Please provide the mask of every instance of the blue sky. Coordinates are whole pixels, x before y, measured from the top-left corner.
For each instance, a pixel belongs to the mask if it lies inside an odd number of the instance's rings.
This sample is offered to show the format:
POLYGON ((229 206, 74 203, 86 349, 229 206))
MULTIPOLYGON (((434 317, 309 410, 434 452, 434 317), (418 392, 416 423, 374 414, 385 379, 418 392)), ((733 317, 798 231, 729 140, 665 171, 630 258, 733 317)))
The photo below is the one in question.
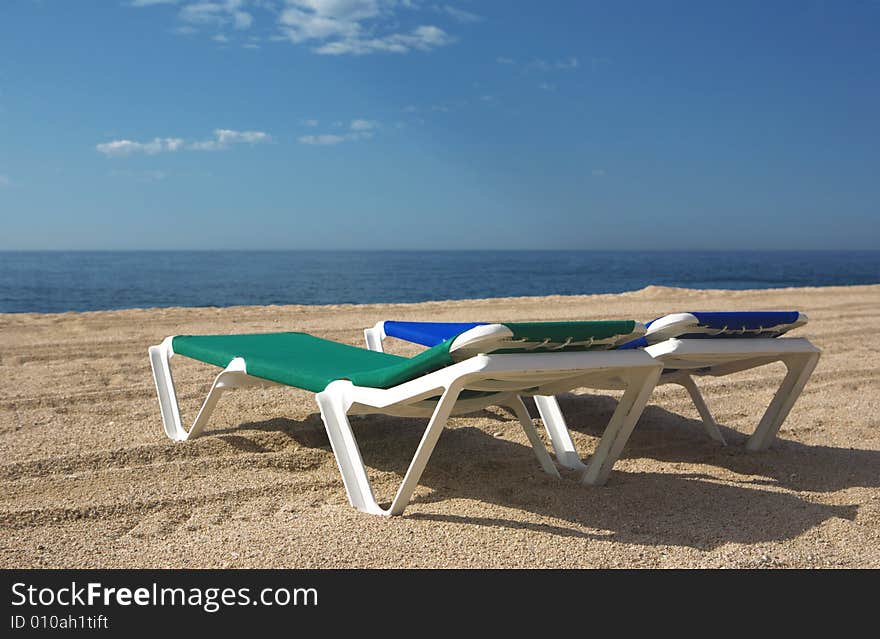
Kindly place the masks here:
POLYGON ((388 0, 2 0, 0 21, 0 249, 282 248, 669 248, 880 248, 880 2, 509 2, 388 0))

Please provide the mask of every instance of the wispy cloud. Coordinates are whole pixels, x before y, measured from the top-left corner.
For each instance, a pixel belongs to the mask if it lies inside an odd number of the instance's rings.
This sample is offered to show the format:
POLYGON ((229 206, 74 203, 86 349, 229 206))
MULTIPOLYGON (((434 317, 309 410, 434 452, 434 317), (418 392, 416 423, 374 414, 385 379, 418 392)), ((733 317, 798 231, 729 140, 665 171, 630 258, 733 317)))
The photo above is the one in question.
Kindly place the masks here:
POLYGON ((131 0, 128 5, 137 8, 165 4, 176 4, 178 0, 131 0))
MULTIPOLYGON (((346 126, 347 131, 342 133, 324 134, 314 134, 299 136, 298 143, 309 145, 324 146, 335 145, 344 142, 370 139, 374 136, 375 132, 381 125, 378 121, 366 119, 353 119, 346 126)), ((342 127, 343 122, 336 122, 333 126, 342 127)), ((307 120, 306 123, 310 122, 314 122, 314 127, 318 124, 317 120, 307 120)))
POLYGON ((354 131, 363 131, 372 130, 379 127, 379 123, 375 121, 363 119, 356 119, 351 121, 350 125, 350 129, 354 131))
POLYGON ((515 64, 515 60, 509 57, 502 56, 498 56, 495 61, 499 64, 510 65, 515 64))
POLYGON ((133 181, 144 183, 150 183, 163 180, 168 177, 168 173, 164 171, 158 170, 130 171, 131 170, 110 170, 110 175, 114 177, 120 177, 135 180, 133 181))
POLYGON ((232 145, 245 143, 250 144, 254 144, 267 142, 272 139, 267 133, 260 131, 239 131, 227 129, 215 129, 213 138, 194 142, 188 145, 188 150, 217 151, 227 149, 232 145))
POLYGON ((436 113, 448 113, 465 108, 477 102, 489 102, 495 100, 495 96, 487 94, 482 94, 471 99, 463 98, 458 98, 447 100, 443 102, 418 106, 412 104, 404 106, 401 110, 403 113, 410 114, 425 113, 423 114, 436 113))
POLYGON ((116 140, 109 142, 96 145, 96 150, 101 153, 109 157, 117 157, 135 154, 143 154, 152 155, 164 152, 173 152, 182 149, 184 145, 184 140, 180 138, 156 138, 147 142, 141 142, 124 139, 116 140))
POLYGON ((455 20, 463 24, 471 24, 481 22, 486 19, 484 17, 479 15, 447 4, 448 5, 435 5, 434 10, 440 13, 446 14, 455 20))
POLYGON ((11 186, 12 182, 10 178, 6 175, 0 174, 0 188, 5 188, 11 186))
POLYGON ((381 52, 402 54, 415 50, 426 52, 438 47, 446 45, 452 42, 452 38, 443 30, 434 26, 420 26, 407 33, 395 33, 380 37, 365 38, 359 37, 347 37, 327 42, 312 49, 315 53, 323 55, 364 55, 381 52))
POLYGON ((180 20, 188 24, 215 27, 231 26, 235 29, 242 30, 250 28, 253 23, 253 16, 248 12, 244 10, 246 4, 244 0, 218 0, 214 1, 202 1, 187 4, 180 9, 179 16, 180 20))
POLYGON ((574 57, 570 57, 565 59, 553 60, 536 59, 531 61, 525 65, 524 70, 529 71, 569 71, 578 68, 580 65, 578 58, 574 57))
MULTIPOLYGON (((407 53, 413 51, 430 51, 453 42, 455 38, 439 26, 429 23, 403 28, 400 23, 408 19, 399 14, 405 11, 412 14, 429 7, 416 0, 131 0, 128 6, 141 8, 158 5, 175 5, 178 24, 174 31, 184 36, 206 31, 218 41, 231 30, 245 31, 252 28, 259 19, 277 31, 270 39, 309 46, 314 53, 325 55, 364 55, 376 53, 407 53)), ((436 13, 459 24, 483 21, 481 16, 450 5, 432 5, 436 13)))
POLYGON ((543 82, 538 84, 538 88, 545 91, 553 91, 556 89, 556 85, 551 83, 543 82))
POLYGON ((347 140, 347 137, 333 134, 323 134, 319 135, 306 135, 298 138, 299 143, 309 145, 333 145, 341 143, 347 140))
POLYGON ((152 155, 183 150, 202 151, 215 151, 227 149, 232 145, 245 143, 252 144, 267 142, 271 140, 271 136, 261 131, 239 131, 228 129, 214 129, 213 137, 205 140, 187 141, 182 138, 160 137, 144 142, 123 139, 97 144, 96 150, 108 157, 123 157, 138 154, 152 155))
POLYGON ((592 173, 592 176, 597 177, 603 177, 607 174, 605 169, 593 169, 591 173, 592 173))

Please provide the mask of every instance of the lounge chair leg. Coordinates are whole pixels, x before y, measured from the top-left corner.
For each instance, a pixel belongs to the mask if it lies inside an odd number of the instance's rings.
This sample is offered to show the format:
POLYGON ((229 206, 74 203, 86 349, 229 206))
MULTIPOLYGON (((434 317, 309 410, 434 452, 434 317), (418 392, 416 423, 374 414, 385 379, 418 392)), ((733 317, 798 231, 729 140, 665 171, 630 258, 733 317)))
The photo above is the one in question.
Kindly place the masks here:
POLYGON ((552 444, 557 461, 564 467, 575 470, 583 470, 587 467, 581 460, 572 440, 564 417, 554 396, 535 396, 534 399, 539 413, 552 444))
POLYGON ((560 479, 559 473, 552 461, 548 452, 536 430, 533 422, 521 398, 517 396, 508 406, 514 411, 525 433, 531 444, 536 457, 543 470, 547 473, 560 479))
POLYGON ((188 434, 182 426, 179 411, 173 379, 170 367, 170 355, 166 343, 149 347, 149 358, 158 397, 163 425, 166 434, 171 440, 180 441, 187 439, 188 434))
POLYGON ((770 403, 755 431, 750 437, 746 444, 747 450, 754 451, 765 450, 771 444, 791 409, 803 390, 818 362, 819 352, 800 354, 789 357, 783 361, 787 368, 787 373, 780 387, 770 403))
POLYGON ((343 481, 351 505, 360 511, 376 514, 386 514, 376 501, 367 475, 359 449, 346 414, 352 403, 345 392, 348 383, 333 382, 323 391, 315 396, 343 481))
POLYGON ((661 373, 661 368, 657 368, 634 374, 627 380, 627 387, 597 447, 581 477, 581 482, 590 485, 603 485, 607 480, 613 466, 619 457, 652 393, 661 373))
POLYGON ((709 437, 724 446, 726 446, 726 441, 711 413, 693 378, 689 375, 684 375, 674 382, 686 389, 699 413, 704 427, 709 437))
POLYGON ((387 516, 400 515, 408 504, 460 392, 458 384, 445 389, 435 409, 408 469, 389 509, 382 509, 375 499, 358 446, 346 414, 352 403, 347 391, 352 383, 345 381, 335 381, 316 397, 351 505, 363 512, 387 516))
POLYGON ((163 344, 150 347, 149 356, 155 384, 160 405, 160 410, 166 435, 174 441, 184 441, 198 437, 204 429, 224 390, 241 385, 241 378, 246 375, 243 359, 236 358, 221 373, 216 376, 211 388, 189 432, 183 427, 170 366, 171 351, 168 343, 163 344))
POLYGON ((461 390, 458 385, 453 385, 445 390, 435 409, 409 468, 387 514, 394 515, 401 514, 409 502, 427 463, 445 426, 461 390))

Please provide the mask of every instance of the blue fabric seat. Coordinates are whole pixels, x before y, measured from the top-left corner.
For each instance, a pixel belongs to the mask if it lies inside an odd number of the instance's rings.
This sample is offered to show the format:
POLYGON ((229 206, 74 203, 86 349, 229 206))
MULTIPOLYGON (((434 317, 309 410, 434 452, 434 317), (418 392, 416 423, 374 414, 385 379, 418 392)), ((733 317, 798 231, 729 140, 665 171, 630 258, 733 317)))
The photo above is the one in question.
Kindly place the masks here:
POLYGON ((429 347, 433 347, 470 329, 486 323, 421 322, 384 321, 385 335, 429 347))
POLYGON ((691 312, 666 315, 646 323, 647 331, 645 335, 619 347, 622 348, 642 348, 672 338, 687 339, 752 338, 757 337, 774 338, 806 323, 807 319, 805 315, 796 311, 740 311, 736 312, 691 312))

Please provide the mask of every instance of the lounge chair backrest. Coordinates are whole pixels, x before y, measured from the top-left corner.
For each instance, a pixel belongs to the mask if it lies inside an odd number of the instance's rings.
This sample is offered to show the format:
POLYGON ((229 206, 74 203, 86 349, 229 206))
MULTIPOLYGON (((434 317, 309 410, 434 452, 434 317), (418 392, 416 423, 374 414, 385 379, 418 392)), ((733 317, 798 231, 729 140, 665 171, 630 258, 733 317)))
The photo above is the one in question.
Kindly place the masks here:
POLYGON ((434 348, 449 341, 449 355, 457 361, 482 353, 552 352, 608 349, 643 335, 646 329, 641 323, 627 320, 622 321, 523 322, 515 323, 478 323, 384 322, 385 335, 402 339, 434 348))
POLYGON ((743 312, 701 312, 679 313, 667 315, 648 323, 645 340, 649 346, 671 338, 687 339, 710 338, 734 338, 753 337, 774 338, 807 323, 808 319, 805 314, 795 311, 747 311, 743 312))
POLYGON ((575 321, 571 322, 532 322, 485 324, 477 325, 456 336, 450 344, 449 352, 453 359, 458 361, 480 353, 557 352, 568 351, 605 350, 644 334, 646 327, 635 321, 575 321))

